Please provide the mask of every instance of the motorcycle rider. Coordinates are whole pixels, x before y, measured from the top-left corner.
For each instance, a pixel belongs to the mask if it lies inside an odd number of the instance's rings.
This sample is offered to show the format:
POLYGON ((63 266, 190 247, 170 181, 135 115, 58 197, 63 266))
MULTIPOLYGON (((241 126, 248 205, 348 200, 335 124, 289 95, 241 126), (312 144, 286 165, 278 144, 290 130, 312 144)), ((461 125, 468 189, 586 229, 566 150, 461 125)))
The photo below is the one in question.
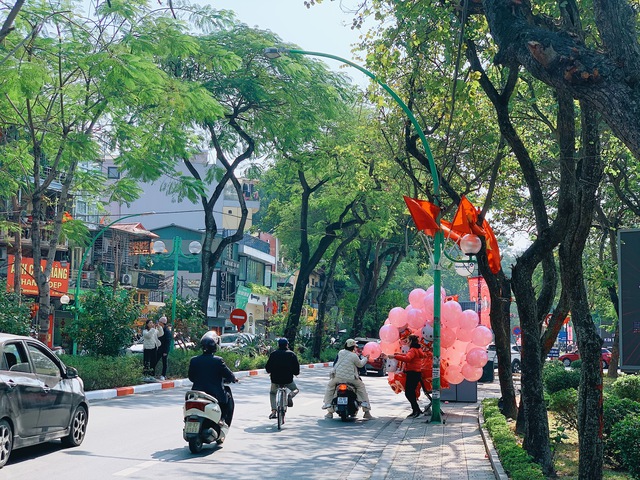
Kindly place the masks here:
POLYGON ((288 349, 288 341, 285 337, 278 340, 278 349, 271 353, 265 367, 266 372, 270 374, 271 379, 270 396, 271 413, 268 418, 273 419, 277 417, 276 408, 276 396, 279 385, 285 385, 290 391, 288 398, 288 407, 293 407, 293 397, 300 392, 294 381, 293 377, 299 375, 300 371, 300 367, 298 359, 295 353, 288 349))
POLYGON ((232 371, 228 368, 222 358, 213 354, 217 351, 217 336, 212 330, 203 335, 200 342, 203 350, 202 355, 194 357, 190 360, 188 375, 189 380, 193 382, 192 390, 202 391, 212 396, 217 399, 222 412, 222 418, 230 427, 233 414, 234 404, 233 399, 227 392, 224 387, 224 381, 231 383, 238 382, 232 371))
POLYGON ((333 418, 334 409, 331 404, 337 383, 347 383, 355 387, 357 399, 363 408, 365 420, 373 418, 370 412, 370 405, 368 396, 365 385, 358 373, 359 368, 363 367, 368 362, 369 356, 360 357, 355 351, 356 343, 352 338, 345 341, 345 348, 338 353, 338 357, 332 371, 330 380, 325 393, 323 409, 327 409, 327 413, 324 418, 333 418))

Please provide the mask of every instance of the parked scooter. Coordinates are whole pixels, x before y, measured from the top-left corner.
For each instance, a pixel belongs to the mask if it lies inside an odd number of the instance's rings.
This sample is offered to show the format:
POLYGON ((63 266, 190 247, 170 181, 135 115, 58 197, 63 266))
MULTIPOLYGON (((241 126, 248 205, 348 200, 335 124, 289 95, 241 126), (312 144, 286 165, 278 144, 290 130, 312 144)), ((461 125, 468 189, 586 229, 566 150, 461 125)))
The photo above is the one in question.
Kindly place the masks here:
POLYGON ((183 439, 189 443, 189 448, 192 453, 199 453, 202 449, 204 444, 209 444, 215 442, 219 445, 223 443, 228 432, 232 420, 234 405, 230 387, 225 385, 225 389, 229 395, 230 398, 228 415, 223 418, 221 409, 217 399, 203 392, 191 390, 185 393, 183 439))
POLYGON ((332 408, 340 417, 342 421, 346 421, 351 417, 355 417, 359 410, 360 405, 357 400, 355 388, 351 385, 346 383, 338 383, 336 388, 332 402, 332 408))

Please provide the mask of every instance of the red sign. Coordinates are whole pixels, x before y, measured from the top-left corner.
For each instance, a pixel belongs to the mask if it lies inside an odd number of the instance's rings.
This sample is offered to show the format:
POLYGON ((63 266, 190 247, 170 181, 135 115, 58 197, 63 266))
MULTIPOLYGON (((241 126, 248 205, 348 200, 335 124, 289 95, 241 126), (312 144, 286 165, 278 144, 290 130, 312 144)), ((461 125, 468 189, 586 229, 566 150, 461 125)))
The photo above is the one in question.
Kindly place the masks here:
POLYGON ((231 311, 230 316, 230 321, 235 325, 238 327, 243 326, 247 319, 247 313, 245 310, 241 309, 235 309, 231 311))
MULTIPOLYGON (((60 261, 54 261, 51 271, 49 284, 51 289, 50 294, 51 297, 60 297, 68 292, 69 274, 69 266, 63 267, 60 261)), ((32 257, 23 257, 21 263, 21 273, 20 278, 22 294, 31 295, 38 295, 38 288, 35 280, 34 271, 34 262, 32 257)), ((8 255, 7 291, 13 291, 14 278, 15 274, 15 257, 12 255, 8 255)), ((45 267, 46 261, 42 259, 41 264, 43 270, 45 267)))

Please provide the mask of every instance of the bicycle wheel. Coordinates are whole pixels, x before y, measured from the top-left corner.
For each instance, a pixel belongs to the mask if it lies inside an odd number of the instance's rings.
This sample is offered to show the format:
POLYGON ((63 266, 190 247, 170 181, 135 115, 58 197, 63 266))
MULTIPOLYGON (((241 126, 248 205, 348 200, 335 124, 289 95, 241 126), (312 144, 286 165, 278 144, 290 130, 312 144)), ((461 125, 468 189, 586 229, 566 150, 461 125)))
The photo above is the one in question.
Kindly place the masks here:
POLYGON ((280 407, 279 407, 277 411, 277 424, 278 430, 281 430, 282 424, 284 424, 284 409, 280 407))
POLYGON ((277 422, 278 430, 280 430, 283 423, 284 423, 285 408, 285 389, 279 388, 277 394, 276 402, 277 416, 277 422))

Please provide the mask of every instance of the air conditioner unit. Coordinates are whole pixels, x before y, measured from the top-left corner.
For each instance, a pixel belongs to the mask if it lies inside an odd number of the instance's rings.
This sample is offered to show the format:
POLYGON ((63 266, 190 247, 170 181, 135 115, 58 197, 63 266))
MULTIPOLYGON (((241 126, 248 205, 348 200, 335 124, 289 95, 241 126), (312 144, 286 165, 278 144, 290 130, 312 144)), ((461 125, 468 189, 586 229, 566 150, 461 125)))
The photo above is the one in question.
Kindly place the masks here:
POLYGON ((121 280, 120 283, 124 285, 130 285, 132 282, 132 276, 129 274, 124 274, 121 276, 121 280))

